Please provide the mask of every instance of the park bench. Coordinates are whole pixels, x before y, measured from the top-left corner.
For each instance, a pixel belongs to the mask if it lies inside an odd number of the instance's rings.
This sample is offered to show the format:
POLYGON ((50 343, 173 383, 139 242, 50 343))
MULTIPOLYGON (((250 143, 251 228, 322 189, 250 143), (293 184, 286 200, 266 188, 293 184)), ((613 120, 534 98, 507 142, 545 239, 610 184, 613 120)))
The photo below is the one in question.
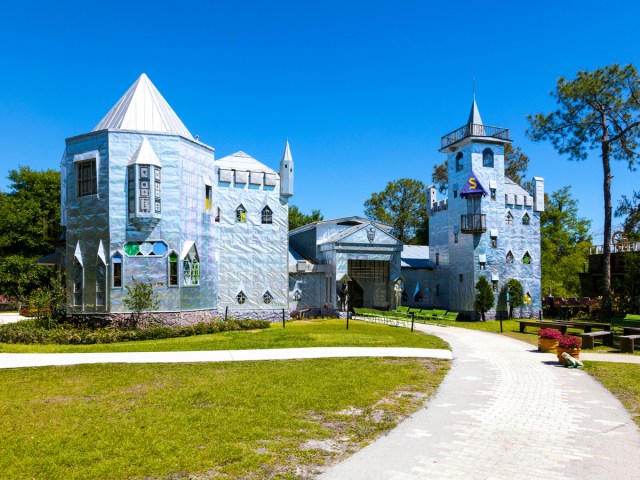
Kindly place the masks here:
POLYGON ((627 314, 624 319, 625 322, 631 321, 634 322, 640 322, 640 315, 636 314, 627 314))
POLYGON ((560 330, 564 334, 566 334, 567 328, 572 325, 565 322, 545 322, 529 320, 516 320, 520 325, 519 329, 520 333, 525 333, 526 327, 551 328, 555 328, 560 330))
POLYGON ((449 312, 444 316, 443 320, 450 321, 456 321, 459 315, 459 313, 457 312, 449 312))
POLYGON ((582 349, 593 349, 595 344, 595 338, 601 338, 604 345, 611 345, 613 342, 613 331, 595 331, 593 332, 586 332, 581 334, 582 342, 582 349))
POLYGON ((620 341, 620 348, 623 353, 633 353, 636 340, 640 339, 640 334, 633 335, 625 335, 619 337, 620 341))

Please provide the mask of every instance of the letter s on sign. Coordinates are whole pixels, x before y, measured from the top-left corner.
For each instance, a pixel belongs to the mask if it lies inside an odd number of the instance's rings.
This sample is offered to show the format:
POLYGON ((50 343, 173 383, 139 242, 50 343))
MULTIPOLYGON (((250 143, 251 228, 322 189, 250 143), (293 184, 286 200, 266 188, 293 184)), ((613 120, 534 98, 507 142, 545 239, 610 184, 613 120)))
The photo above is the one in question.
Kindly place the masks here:
POLYGON ((476 189, 477 187, 477 185, 475 177, 470 177, 469 180, 469 184, 472 189, 476 189))

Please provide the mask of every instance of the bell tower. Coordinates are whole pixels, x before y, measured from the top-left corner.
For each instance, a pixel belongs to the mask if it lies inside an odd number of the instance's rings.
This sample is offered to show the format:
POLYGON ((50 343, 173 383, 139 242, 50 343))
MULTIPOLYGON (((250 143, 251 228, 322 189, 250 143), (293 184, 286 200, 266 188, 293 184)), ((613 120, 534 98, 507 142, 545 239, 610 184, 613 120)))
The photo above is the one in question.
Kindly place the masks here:
POLYGON ((294 188, 294 161, 293 161, 288 140, 287 140, 281 161, 280 162, 280 193, 282 197, 288 198, 293 196, 294 188))

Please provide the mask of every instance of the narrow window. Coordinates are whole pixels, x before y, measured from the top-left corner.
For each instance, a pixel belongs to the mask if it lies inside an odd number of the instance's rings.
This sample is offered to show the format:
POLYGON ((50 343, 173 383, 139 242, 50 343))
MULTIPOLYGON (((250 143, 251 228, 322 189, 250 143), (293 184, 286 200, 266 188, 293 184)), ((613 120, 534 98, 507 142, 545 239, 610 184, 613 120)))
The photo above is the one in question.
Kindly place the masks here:
POLYGON ((236 212, 236 221, 240 223, 245 223, 246 221, 246 216, 247 216, 245 207, 242 204, 237 207, 236 212))
POLYGON ((525 213, 522 218, 522 224, 526 226, 529 226, 530 224, 530 218, 528 214, 526 213, 525 213))
POLYGON ((183 260, 183 285, 200 285, 200 266, 199 257, 196 249, 194 244, 191 248, 183 260))
POLYGON ((262 211, 261 217, 262 219, 262 224, 272 224, 272 210, 267 206, 266 205, 262 211))
POLYGON ((531 264, 531 257, 528 251, 524 255, 522 260, 524 265, 525 264, 527 265, 531 264))
POLYGON ((493 248, 497 248, 497 237, 493 236, 491 238, 491 247, 493 248))
POLYGON ((207 213, 211 213, 212 209, 213 194, 212 193, 212 186, 208 185, 205 185, 205 209, 207 213))
POLYGON ((493 292, 498 292, 498 282, 497 280, 493 280, 492 282, 492 286, 493 292))
POLYGON ((462 160, 463 156, 463 154, 464 153, 460 152, 456 155, 456 171, 461 171, 463 168, 462 160))
POLYGON ((237 295, 237 300, 238 304, 244 304, 246 301, 246 296, 243 291, 240 291, 237 295))
POLYGON ((112 282, 114 288, 122 288, 122 255, 119 253, 115 253, 112 258, 112 282))
POLYGON ((459 274, 459 282, 462 283, 464 281, 463 274, 459 274))
POLYGON ((510 211, 507 211, 506 215, 505 216, 505 222, 508 224, 512 224, 513 222, 513 216, 510 211))
POLYGON ((151 213, 150 178, 150 165, 139 165, 138 170, 138 174, 139 178, 138 183, 139 213, 151 213))
POLYGON ((82 306, 83 294, 83 267, 76 258, 74 258, 73 271, 73 302, 74 306, 82 306))
POLYGON ((440 293, 440 288, 439 284, 436 284, 436 288, 435 293, 436 297, 439 297, 440 293))
POLYGON ((435 256, 435 264, 438 265, 439 265, 439 253, 436 253, 435 256))
POLYGON ((161 170, 159 166, 153 166, 154 174, 154 211, 157 215, 161 213, 161 170))
POLYGON ((479 265, 480 270, 486 270, 486 263, 484 262, 480 262, 479 265))
POLYGON ((454 233, 454 243, 456 243, 457 245, 458 241, 458 235, 460 234, 454 233))
POLYGON ((265 304, 269 304, 271 303, 273 298, 269 291, 266 291, 263 295, 263 301, 265 304))
POLYGON ((98 262, 96 268, 96 306, 102 307, 106 305, 106 297, 105 293, 106 281, 106 265, 103 263, 101 258, 98 258, 98 262))
POLYGON ((173 252, 168 256, 169 264, 169 286, 178 286, 178 258, 177 253, 173 252))
POLYGON ((490 188, 490 197, 492 201, 495 201, 497 198, 497 193, 495 188, 490 188))
POLYGON ((506 263, 509 264, 513 264, 514 262, 514 256, 512 252, 510 251, 509 251, 506 256, 506 263))
POLYGON ((220 222, 221 214, 221 212, 220 207, 217 207, 217 214, 214 220, 216 222, 220 222))
POLYGON ((128 166, 128 210, 129 214, 135 214, 136 212, 135 206, 136 202, 135 195, 136 197, 135 188, 136 183, 135 174, 135 165, 128 166))
POLYGON ((93 195, 97 194, 96 160, 94 159, 80 162, 76 163, 77 188, 77 193, 78 197, 93 195))
POLYGON ((485 148, 483 151, 483 166, 486 167, 494 167, 494 154, 491 148, 485 148))
POLYGON ((456 198, 458 197, 458 191, 459 190, 455 189, 453 191, 453 197, 456 198))

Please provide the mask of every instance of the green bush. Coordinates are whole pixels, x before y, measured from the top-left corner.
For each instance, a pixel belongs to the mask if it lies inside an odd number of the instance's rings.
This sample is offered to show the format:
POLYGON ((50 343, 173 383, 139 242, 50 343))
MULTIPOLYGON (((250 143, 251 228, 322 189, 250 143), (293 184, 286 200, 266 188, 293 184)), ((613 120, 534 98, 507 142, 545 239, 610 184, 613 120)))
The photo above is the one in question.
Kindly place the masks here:
POLYGON ((229 320, 225 321, 215 320, 200 323, 190 326, 156 327, 143 330, 134 330, 118 328, 84 328, 62 323, 58 328, 48 329, 43 327, 41 323, 34 320, 25 320, 20 322, 0 326, 0 342, 18 344, 91 344, 163 339, 217 333, 227 331, 231 331, 269 328, 270 322, 263 320, 229 320))

